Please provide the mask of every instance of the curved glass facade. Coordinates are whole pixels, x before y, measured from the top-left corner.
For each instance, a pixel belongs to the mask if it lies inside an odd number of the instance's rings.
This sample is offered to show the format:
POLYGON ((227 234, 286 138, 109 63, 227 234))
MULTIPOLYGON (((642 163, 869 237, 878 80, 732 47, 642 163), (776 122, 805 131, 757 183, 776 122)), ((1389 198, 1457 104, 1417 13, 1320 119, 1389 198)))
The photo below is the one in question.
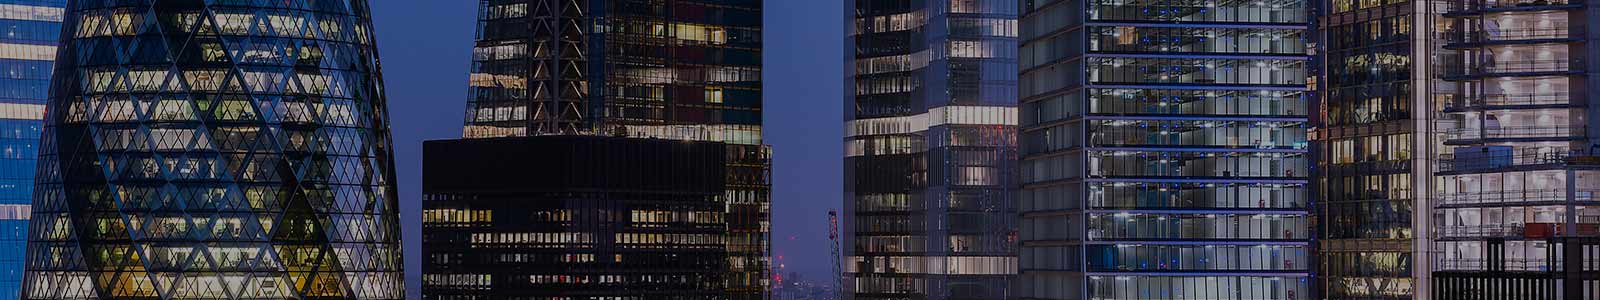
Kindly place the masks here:
POLYGON ((389 123, 367 1, 249 1, 147 0, 139 1, 74 1, 66 10, 61 53, 42 140, 23 299, 402 299, 404 287, 389 123))
POLYGON ((0 119, 0 298, 19 298, 23 275, 27 226, 29 221, 38 143, 56 47, 60 34, 64 0, 0 0, 0 73, 0 119))
POLYGON ((1025 299, 1312 299, 1311 220, 1309 216, 1307 120, 1310 21, 1307 1, 1097 0, 1083 2, 1042 0, 1028 1, 1022 9, 1020 61, 1021 137, 1021 297, 1025 299))
POLYGON ((1016 213, 1016 32, 1017 0, 904 1, 856 0, 845 2, 847 28, 845 102, 846 126, 844 249, 845 294, 847 299, 1003 299, 1015 297, 1016 213))

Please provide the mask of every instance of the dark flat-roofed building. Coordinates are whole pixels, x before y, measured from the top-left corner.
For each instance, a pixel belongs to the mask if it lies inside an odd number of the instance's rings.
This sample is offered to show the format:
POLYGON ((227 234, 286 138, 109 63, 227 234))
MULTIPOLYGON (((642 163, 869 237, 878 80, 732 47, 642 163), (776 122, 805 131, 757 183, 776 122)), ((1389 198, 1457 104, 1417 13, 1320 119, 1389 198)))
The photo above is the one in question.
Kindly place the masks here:
POLYGON ((431 141, 424 145, 424 291, 426 299, 726 299, 724 282, 728 265, 723 194, 726 188, 725 147, 722 143, 590 136, 539 136, 431 141))

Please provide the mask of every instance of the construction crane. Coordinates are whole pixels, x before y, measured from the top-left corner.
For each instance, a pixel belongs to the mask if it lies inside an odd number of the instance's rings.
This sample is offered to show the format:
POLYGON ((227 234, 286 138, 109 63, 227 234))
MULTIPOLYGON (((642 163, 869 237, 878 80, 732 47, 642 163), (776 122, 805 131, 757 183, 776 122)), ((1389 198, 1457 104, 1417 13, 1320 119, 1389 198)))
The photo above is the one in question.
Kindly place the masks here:
POLYGON ((843 278, 841 268, 841 255, 840 250, 841 244, 838 233, 838 212, 830 209, 828 213, 829 231, 829 239, 832 250, 833 274, 835 278, 836 288, 840 292, 839 299, 844 299, 844 293, 843 278))

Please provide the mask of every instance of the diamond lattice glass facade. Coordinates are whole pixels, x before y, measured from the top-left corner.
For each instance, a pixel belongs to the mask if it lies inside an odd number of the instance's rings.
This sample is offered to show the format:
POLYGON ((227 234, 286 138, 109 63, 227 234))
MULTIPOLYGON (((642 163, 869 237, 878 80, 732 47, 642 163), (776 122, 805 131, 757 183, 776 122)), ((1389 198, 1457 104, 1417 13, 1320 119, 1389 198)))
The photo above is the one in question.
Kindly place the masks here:
POLYGON ((1021 23, 1020 77, 1022 158, 1020 293, 1026 299, 1311 299, 1310 219, 1307 192, 1308 35, 1310 24, 1307 1, 1111 0, 1071 1, 1025 1, 1021 23))
POLYGON ((897 0, 845 0, 846 46, 844 194, 844 291, 846 299, 1007 299, 1015 297, 1017 207, 1016 24, 1018 0, 901 1, 897 0))
MULTIPOLYGON (((621 243, 609 232, 659 226, 705 226, 683 222, 683 218, 634 224, 615 222, 593 227, 563 222, 536 229, 507 226, 452 231, 444 219, 424 224, 424 298, 437 299, 466 294, 502 297, 551 294, 540 290, 583 282, 600 282, 615 288, 580 291, 575 287, 563 297, 637 297, 636 291, 683 291, 672 298, 762 299, 767 296, 769 263, 770 149, 762 143, 761 37, 763 8, 760 0, 480 0, 463 136, 468 139, 581 135, 720 143, 725 158, 714 162, 727 173, 721 194, 713 199, 722 210, 721 265, 692 264, 689 259, 664 258, 708 255, 701 246, 656 239, 649 245, 621 243), (463 289, 477 283, 458 280, 488 271, 464 267, 502 259, 480 256, 475 260, 437 260, 454 255, 477 255, 491 251, 449 247, 462 234, 518 234, 530 232, 587 232, 593 234, 598 249, 569 249, 572 255, 594 258, 588 261, 510 260, 522 269, 500 273, 475 292, 463 289), (657 253, 641 256, 595 256, 594 252, 633 251, 653 248, 657 253), (687 264, 692 272, 666 272, 685 276, 633 276, 687 264), (677 282, 690 277, 721 281, 708 285, 687 285, 677 282), (537 276, 568 276, 566 281, 544 281, 537 276), (603 270, 566 268, 591 261, 583 267, 608 266, 603 270), (727 293, 705 293, 707 289, 720 289, 727 293)), ((620 206, 605 209, 575 204, 584 198, 599 203, 633 197, 625 195, 587 198, 572 197, 571 207, 541 206, 564 198, 543 196, 522 198, 538 208, 627 219, 634 214, 694 215, 704 208, 693 205, 664 207, 620 206)), ((425 197, 424 208, 437 211, 460 208, 488 209, 488 205, 461 196, 477 192, 436 190, 425 197)), ((519 207, 510 207, 496 215, 514 214, 519 207)), ((536 240, 507 247, 526 247, 536 240)))
POLYGON ((0 155, 0 298, 20 298, 20 286, 23 275, 27 226, 29 221, 39 134, 43 126, 42 122, 56 47, 60 32, 64 0, 0 0, 0 72, 0 113, 0 155))
POLYGON ((398 219, 387 112, 366 0, 290 1, 88 0, 71 2, 65 14, 63 41, 42 138, 23 299, 402 299, 404 292, 398 219))

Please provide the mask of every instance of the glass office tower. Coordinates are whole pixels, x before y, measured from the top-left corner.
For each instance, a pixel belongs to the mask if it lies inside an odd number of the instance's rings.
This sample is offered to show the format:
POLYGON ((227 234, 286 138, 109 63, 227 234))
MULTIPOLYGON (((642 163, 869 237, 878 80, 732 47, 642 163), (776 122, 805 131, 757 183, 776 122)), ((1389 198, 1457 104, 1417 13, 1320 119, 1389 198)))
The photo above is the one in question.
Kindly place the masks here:
POLYGON ((1167 0, 1155 1, 1093 0, 1085 2, 1044 0, 1027 2, 1022 9, 1020 65, 1022 170, 1021 223, 1021 297, 1029 299, 1312 299, 1307 156, 1308 3, 1298 0, 1254 1, 1167 0))
POLYGON ((1430 40, 1434 16, 1431 1, 1372 1, 1338 0, 1319 2, 1320 45, 1319 92, 1311 119, 1315 162, 1312 185, 1319 221, 1317 225, 1318 283, 1325 299, 1428 299, 1428 263, 1430 255, 1430 194, 1433 109, 1430 100, 1430 56, 1438 46, 1430 40))
MULTIPOLYGON (((713 162, 725 171, 724 191, 714 199, 721 209, 723 265, 690 265, 684 255, 707 255, 699 245, 680 244, 679 235, 657 235, 647 244, 622 243, 614 232, 636 230, 630 222, 609 222, 594 226, 572 223, 540 228, 538 232, 585 232, 595 234, 602 251, 658 251, 650 256, 596 256, 595 264, 612 268, 601 274, 574 269, 565 274, 552 274, 542 270, 560 270, 565 262, 504 260, 477 250, 454 252, 449 247, 458 234, 502 234, 527 233, 526 228, 497 226, 466 231, 450 231, 448 221, 435 219, 424 224, 424 298, 447 298, 460 291, 476 295, 532 295, 549 286, 529 285, 526 277, 499 276, 489 282, 455 281, 488 272, 462 266, 497 263, 520 264, 529 271, 516 276, 558 275, 616 284, 617 288, 561 294, 572 297, 626 297, 638 290, 721 289, 727 293, 709 296, 730 299, 764 299, 769 285, 770 149, 762 143, 762 5, 760 0, 481 0, 477 35, 473 52, 464 133, 466 139, 516 138, 569 135, 707 142, 723 145, 725 158, 713 162), (628 268, 662 268, 685 267, 721 281, 712 286, 654 285, 668 279, 609 281, 628 268), (464 255, 472 260, 442 259, 464 255)), ((599 213, 596 206, 580 206, 574 201, 571 207, 544 207, 588 214, 607 214, 612 220, 627 220, 635 214, 682 216, 698 213, 699 206, 617 206, 599 213)), ((465 197, 441 198, 430 195, 423 203, 426 213, 489 207, 465 197)), ((524 198, 531 206, 558 198, 524 198)), ((572 255, 592 254, 591 250, 571 249, 572 255)), ((582 198, 600 203, 613 198, 582 198)), ((639 224, 644 227, 685 225, 639 224)), ((517 214, 511 209, 494 214, 517 214)))
POLYGON ((30 216, 33 186, 33 177, 38 145, 52 68, 60 32, 64 0, 12 0, 0 2, 0 72, 0 113, 0 155, 0 298, 19 298, 22 279, 27 227, 30 216))
POLYGON ((60 54, 42 137, 23 299, 403 299, 404 291, 398 216, 386 106, 367 1, 256 1, 132 0, 124 1, 72 1, 66 9, 60 54))
POLYGON ((1016 129, 1016 32, 1017 0, 904 1, 896 0, 846 0, 845 152, 844 239, 845 298, 852 299, 1014 299, 1017 166, 1016 129))
POLYGON ((1438 88, 1434 103, 1440 115, 1438 162, 1434 190, 1435 253, 1432 284, 1438 299, 1594 299, 1600 296, 1600 277, 1595 263, 1600 257, 1594 237, 1600 236, 1600 167, 1600 138, 1589 131, 1595 128, 1594 102, 1596 77, 1587 65, 1600 60, 1600 53, 1589 48, 1600 23, 1589 18, 1595 8, 1582 1, 1518 0, 1452 0, 1438 4, 1444 12, 1437 31, 1443 50, 1437 56, 1438 88), (1589 274, 1585 278, 1553 276, 1560 273, 1589 274))

